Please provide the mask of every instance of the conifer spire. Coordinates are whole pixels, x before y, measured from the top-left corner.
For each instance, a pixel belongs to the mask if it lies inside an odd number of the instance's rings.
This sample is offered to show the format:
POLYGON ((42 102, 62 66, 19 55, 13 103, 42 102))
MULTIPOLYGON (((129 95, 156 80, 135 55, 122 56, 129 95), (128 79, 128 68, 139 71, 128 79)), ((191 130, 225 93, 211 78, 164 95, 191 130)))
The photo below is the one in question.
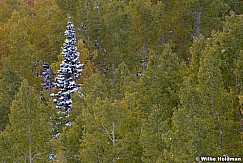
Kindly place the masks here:
POLYGON ((53 100, 56 104, 56 108, 60 109, 60 112, 65 114, 67 116, 71 109, 72 101, 70 95, 72 93, 77 90, 79 86, 76 82, 77 78, 80 76, 82 69, 83 64, 80 63, 79 59, 79 55, 81 55, 77 51, 76 43, 77 43, 75 36, 75 31, 73 23, 71 22, 69 17, 67 28, 67 29, 64 33, 64 34, 66 38, 64 45, 63 43, 62 51, 62 55, 63 59, 64 59, 60 65, 60 69, 58 71, 58 75, 55 79, 54 83, 54 87, 61 90, 56 94, 51 94, 51 96, 55 96, 60 98, 53 100))

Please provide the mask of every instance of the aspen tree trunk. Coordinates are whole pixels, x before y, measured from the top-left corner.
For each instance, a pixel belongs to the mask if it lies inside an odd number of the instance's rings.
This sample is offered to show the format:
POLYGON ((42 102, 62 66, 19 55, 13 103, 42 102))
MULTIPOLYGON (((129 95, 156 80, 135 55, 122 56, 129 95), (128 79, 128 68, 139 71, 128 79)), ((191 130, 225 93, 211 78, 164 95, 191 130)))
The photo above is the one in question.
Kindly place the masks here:
POLYGON ((31 143, 32 145, 31 135, 30 128, 31 128, 29 124, 28 126, 28 131, 29 145, 29 162, 32 163, 32 152, 31 143))
POLYGON ((217 111, 216 113, 217 117, 218 129, 219 133, 219 137, 220 149, 223 147, 223 134, 221 128, 220 119, 220 115, 217 111))
MULTIPOLYGON (((115 124, 113 122, 112 131, 112 139, 113 147, 115 147, 115 124)), ((116 157, 113 158, 113 163, 116 163, 116 157)))
POLYGON ((243 126, 242 128, 243 124, 243 118, 242 114, 243 116, 242 112, 243 114, 243 109, 240 109, 239 111, 240 125, 240 132, 243 132, 243 126))
POLYGON ((201 12, 197 12, 196 15, 197 13, 196 18, 196 37, 199 38, 200 36, 200 26, 201 16, 201 12))
POLYGON ((112 83, 114 86, 115 82, 114 75, 115 71, 115 67, 113 63, 111 68, 112 78, 112 83))
MULTIPOLYGON (((111 134, 109 132, 106 127, 102 124, 102 125, 106 132, 108 136, 112 143, 113 148, 115 148, 115 141, 116 143, 115 136, 115 124, 113 121, 112 125, 111 134)), ((116 163, 116 158, 114 155, 113 159, 113 163, 116 163)))

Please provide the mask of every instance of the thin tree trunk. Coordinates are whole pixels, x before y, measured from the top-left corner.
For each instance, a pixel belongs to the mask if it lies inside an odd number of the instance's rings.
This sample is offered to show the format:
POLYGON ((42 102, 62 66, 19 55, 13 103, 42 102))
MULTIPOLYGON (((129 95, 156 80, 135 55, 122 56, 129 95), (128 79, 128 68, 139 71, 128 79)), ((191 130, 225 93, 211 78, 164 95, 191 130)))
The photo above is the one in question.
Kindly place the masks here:
POLYGON ((197 12, 196 15, 197 13, 196 18, 196 37, 199 38, 200 36, 200 26, 201 16, 201 12, 197 12))
MULTIPOLYGON (((112 143, 113 148, 115 148, 115 141, 116 143, 115 136, 115 123, 112 123, 111 135, 109 132, 106 127, 102 124, 102 125, 106 132, 108 136, 112 143)), ((114 155, 113 159, 113 163, 116 163, 116 158, 114 155)))
POLYGON ((49 79, 48 84, 49 94, 53 93, 52 92, 52 85, 51 76, 53 75, 52 72, 50 65, 48 71, 49 77, 48 81, 49 79))
POLYGON ((29 162, 32 163, 32 152, 31 143, 32 145, 31 134, 30 129, 31 129, 30 125, 28 125, 28 131, 29 145, 29 162))
POLYGON ((239 113, 240 123, 240 132, 243 132, 243 120, 242 111, 243 109, 239 109, 239 113))
POLYGON ((115 71, 115 67, 113 63, 111 68, 112 78, 112 83, 114 86, 115 82, 114 75, 115 71))
POLYGON ((218 122, 219 134, 219 138, 220 146, 220 150, 223 146, 223 134, 221 128, 220 120, 220 116, 218 112, 217 113, 218 122))
MULTIPOLYGON (((115 147, 115 124, 113 122, 112 131, 112 139, 113 147, 115 147)), ((116 157, 113 157, 113 163, 116 163, 116 157)))

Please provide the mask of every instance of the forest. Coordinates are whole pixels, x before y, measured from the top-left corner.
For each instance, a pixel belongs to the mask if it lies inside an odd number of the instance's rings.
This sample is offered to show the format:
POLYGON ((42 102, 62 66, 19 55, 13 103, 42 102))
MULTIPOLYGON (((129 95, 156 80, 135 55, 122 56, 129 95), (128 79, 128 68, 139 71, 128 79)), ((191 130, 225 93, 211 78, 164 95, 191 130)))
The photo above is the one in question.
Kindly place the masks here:
POLYGON ((217 158, 221 157, 228 162, 238 158, 239 163, 243 157, 243 0, 237 0, 0 0, 0 162, 5 163, 18 162, 33 163, 37 162, 90 163, 177 163, 210 162, 210 158, 203 161, 203 157, 217 158))

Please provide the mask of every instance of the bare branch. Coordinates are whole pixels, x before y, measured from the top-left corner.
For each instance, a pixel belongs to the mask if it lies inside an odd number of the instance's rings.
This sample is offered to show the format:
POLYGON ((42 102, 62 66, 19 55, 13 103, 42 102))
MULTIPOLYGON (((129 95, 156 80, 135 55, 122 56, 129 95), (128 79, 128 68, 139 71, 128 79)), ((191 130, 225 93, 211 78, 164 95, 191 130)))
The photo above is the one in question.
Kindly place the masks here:
POLYGON ((102 126, 105 130, 111 141, 113 142, 113 140, 109 133, 109 132, 106 127, 102 124, 102 126))

